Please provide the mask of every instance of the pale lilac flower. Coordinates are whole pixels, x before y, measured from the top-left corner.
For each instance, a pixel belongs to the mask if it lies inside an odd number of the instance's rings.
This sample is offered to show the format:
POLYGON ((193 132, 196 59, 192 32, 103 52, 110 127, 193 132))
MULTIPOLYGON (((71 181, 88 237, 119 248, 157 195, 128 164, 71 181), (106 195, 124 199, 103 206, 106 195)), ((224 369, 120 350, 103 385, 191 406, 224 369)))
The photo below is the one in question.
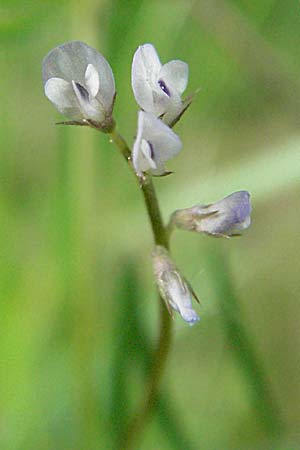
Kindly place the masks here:
POLYGON ((150 113, 140 111, 138 117, 138 127, 137 134, 132 153, 132 162, 135 170, 138 176, 142 176, 144 172, 150 171, 152 174, 157 176, 166 174, 164 162, 170 159, 180 151, 182 144, 180 139, 167 125, 150 113))
POLYGON ((104 57, 98 52, 84 43, 79 41, 72 41, 59 46, 50 51, 43 61, 43 77, 45 94, 58 110, 72 120, 80 123, 89 122, 96 126, 103 128, 112 121, 112 111, 115 95, 115 86, 114 77, 110 66, 104 57))
POLYGON ((155 279, 161 296, 165 302, 170 313, 172 316, 172 309, 179 313, 184 320, 192 326, 201 319, 199 317, 192 307, 192 295, 198 300, 192 289, 180 273, 170 257, 166 249, 161 246, 157 246, 152 254, 153 258, 153 264, 155 279))
POLYGON ((251 222, 250 214, 251 214, 250 194, 246 191, 238 191, 228 196, 221 200, 209 205, 197 205, 193 207, 180 210, 174 212, 171 218, 171 223, 179 228, 198 232, 202 232, 213 236, 228 237, 238 235, 245 229, 249 227, 251 222))
POLYGON ((132 65, 132 86, 135 98, 140 107, 146 112, 150 112, 158 117, 164 115, 164 121, 169 124, 179 115, 182 113, 182 101, 181 96, 187 87, 188 79, 188 66, 185 62, 178 60, 174 60, 162 65, 156 50, 152 44, 147 43, 138 47, 134 55, 132 65))

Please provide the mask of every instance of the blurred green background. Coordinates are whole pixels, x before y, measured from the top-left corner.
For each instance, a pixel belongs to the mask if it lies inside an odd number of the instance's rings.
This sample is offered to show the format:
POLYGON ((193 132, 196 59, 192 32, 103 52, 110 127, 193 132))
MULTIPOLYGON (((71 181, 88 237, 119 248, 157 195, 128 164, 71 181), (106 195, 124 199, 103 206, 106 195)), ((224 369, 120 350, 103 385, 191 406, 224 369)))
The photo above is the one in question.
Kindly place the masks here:
POLYGON ((178 231, 171 242, 174 258, 201 298, 201 322, 191 329, 177 316, 173 346, 156 411, 145 432, 140 450, 300 450, 300 303, 299 259, 300 241, 300 3, 292 0, 145 1, 137 0, 36 1, 2 0, 0 8, 1 64, 1 178, 0 201, 1 214, 0 399, 0 448, 6 450, 79 450, 116 449, 125 423, 143 394, 144 381, 158 330, 158 307, 151 269, 152 234, 136 181, 106 136, 88 128, 56 127, 54 123, 62 118, 44 96, 41 78, 41 61, 50 49, 69 40, 82 40, 101 51, 113 67, 118 92, 114 115, 121 133, 132 143, 136 128, 137 108, 130 87, 130 70, 133 53, 140 43, 153 42, 163 62, 178 58, 190 63, 189 93, 200 87, 200 93, 176 129, 185 145, 182 152, 168 166, 176 174, 155 181, 165 220, 177 208, 212 202, 240 188, 250 190, 253 205, 252 226, 241 239, 221 240, 178 231))

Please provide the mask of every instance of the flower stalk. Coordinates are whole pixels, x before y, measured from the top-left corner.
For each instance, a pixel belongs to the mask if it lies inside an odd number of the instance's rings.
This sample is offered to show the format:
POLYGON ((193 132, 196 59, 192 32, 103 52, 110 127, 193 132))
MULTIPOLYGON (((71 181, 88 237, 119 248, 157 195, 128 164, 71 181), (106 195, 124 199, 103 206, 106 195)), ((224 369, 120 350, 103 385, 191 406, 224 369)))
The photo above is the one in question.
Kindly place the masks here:
MULTIPOLYGON (((165 306, 162 298, 160 298, 160 315, 159 336, 156 349, 153 355, 153 360, 147 384, 145 388, 145 395, 136 412, 128 424, 125 434, 121 442, 120 450, 132 450, 141 437, 144 428, 154 408, 159 390, 161 380, 168 356, 171 344, 172 330, 172 318, 165 306)), ((152 179, 150 175, 145 175, 139 179, 145 203, 152 229, 155 244, 160 245, 168 249, 169 245, 168 236, 162 218, 152 179)), ((115 128, 110 134, 112 141, 118 149, 121 154, 131 166, 131 152, 125 140, 115 128)))
POLYGON ((172 319, 163 302, 164 301, 160 301, 160 323, 159 327, 160 331, 159 337, 156 349, 153 355, 151 369, 146 387, 145 388, 145 394, 141 404, 140 405, 129 423, 123 439, 121 441, 120 450, 133 450, 138 444, 143 432, 144 428, 154 409, 158 397, 160 384, 170 350, 172 339, 172 319))

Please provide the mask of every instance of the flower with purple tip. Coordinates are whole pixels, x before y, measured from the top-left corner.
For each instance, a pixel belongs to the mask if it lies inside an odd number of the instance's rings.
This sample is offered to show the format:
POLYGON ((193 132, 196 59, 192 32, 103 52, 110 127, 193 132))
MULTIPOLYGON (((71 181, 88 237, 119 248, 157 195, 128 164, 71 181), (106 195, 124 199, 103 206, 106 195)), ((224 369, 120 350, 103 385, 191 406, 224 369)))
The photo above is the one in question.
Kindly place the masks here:
POLYGON ((178 60, 174 60, 162 65, 156 50, 152 44, 147 43, 138 47, 134 55, 132 65, 132 86, 135 98, 140 107, 145 111, 153 114, 158 117, 163 116, 163 120, 169 124, 179 115, 182 113, 182 101, 181 96, 187 87, 188 79, 188 66, 185 62, 178 60))
POLYGON ((198 205, 188 208, 175 211, 171 217, 171 223, 179 228, 193 231, 200 232, 219 237, 229 237, 241 234, 242 231, 250 226, 251 220, 250 216, 251 212, 250 194, 246 191, 238 191, 233 193, 219 201, 208 205, 198 205))

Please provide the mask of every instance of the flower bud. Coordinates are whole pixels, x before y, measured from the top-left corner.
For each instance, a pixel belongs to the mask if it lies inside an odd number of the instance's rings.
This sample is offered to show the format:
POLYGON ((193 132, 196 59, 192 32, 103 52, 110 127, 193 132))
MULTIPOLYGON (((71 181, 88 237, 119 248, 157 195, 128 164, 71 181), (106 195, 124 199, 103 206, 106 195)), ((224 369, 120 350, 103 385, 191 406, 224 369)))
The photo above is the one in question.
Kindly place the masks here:
POLYGON ((219 237, 228 237, 240 235, 242 231, 250 226, 251 220, 250 215, 251 211, 250 194, 246 191, 240 191, 234 193, 215 203, 207 205, 197 205, 190 208, 175 211, 171 217, 171 224, 183 229, 193 231, 200 232, 219 237))
POLYGON ((43 77, 45 94, 58 110, 72 120, 71 124, 86 125, 90 125, 105 131, 110 131, 113 126, 112 112, 115 96, 115 86, 114 77, 110 66, 104 57, 98 52, 84 43, 79 41, 72 41, 59 46, 50 51, 43 61, 43 77))
POLYGON ((173 317, 172 309, 180 313, 181 317, 192 326, 201 319, 199 317, 192 307, 192 295, 199 303, 199 301, 191 287, 181 274, 171 259, 169 254, 165 248, 157 245, 152 255, 153 259, 153 264, 155 279, 161 296, 165 302, 169 312, 173 317))

